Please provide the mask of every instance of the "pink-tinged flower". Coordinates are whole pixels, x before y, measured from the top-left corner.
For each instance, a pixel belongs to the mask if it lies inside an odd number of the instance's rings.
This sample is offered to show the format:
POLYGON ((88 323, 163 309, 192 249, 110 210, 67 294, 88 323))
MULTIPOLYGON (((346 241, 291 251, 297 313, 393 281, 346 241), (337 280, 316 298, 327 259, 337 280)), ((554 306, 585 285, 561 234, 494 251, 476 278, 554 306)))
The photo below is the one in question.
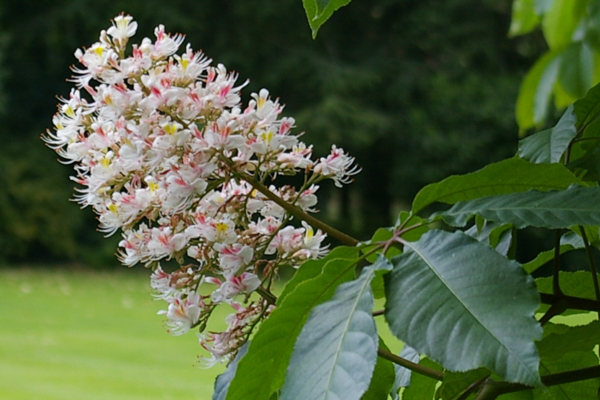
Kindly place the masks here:
POLYGON ((228 276, 224 283, 219 283, 219 288, 212 293, 212 297, 213 301, 219 303, 224 301, 226 302, 234 298, 240 294, 247 294, 251 293, 257 289, 261 282, 257 275, 247 272, 245 272, 238 276, 228 276))
POLYGON ((172 277, 171 274, 164 272, 160 265, 156 269, 151 276, 150 283, 152 288, 155 292, 154 297, 157 299, 169 300, 174 297, 177 292, 171 284, 172 277))
POLYGON ((186 246, 188 239, 184 233, 173 233, 170 227, 163 228, 152 228, 151 232, 151 236, 147 243, 147 247, 149 259, 154 260, 158 260, 164 258, 170 258, 176 253, 182 250, 186 246))
POLYGON ((237 243, 225 245, 220 243, 215 243, 213 247, 219 253, 219 264, 225 276, 230 276, 238 273, 251 263, 254 254, 254 251, 252 247, 237 243))
POLYGON ((304 238, 303 239, 302 248, 293 255, 301 260, 310 259, 315 259, 319 258, 323 256, 327 253, 327 247, 322 247, 322 243, 326 236, 321 230, 314 231, 312 227, 303 221, 302 224, 305 230, 304 238))
POLYGON ((230 359, 265 315, 267 304, 263 299, 244 307, 234 301, 235 297, 255 292, 261 281, 270 279, 282 266, 295 265, 324 254, 323 233, 305 225, 299 228, 289 225, 291 217, 286 210, 248 182, 263 182, 273 195, 308 212, 316 212, 318 181, 331 178, 338 187, 359 171, 353 158, 334 146, 330 155, 315 162, 311 160, 312 147, 299 141, 300 135, 293 133, 294 119, 280 116, 284 107, 264 89, 250 95, 251 99, 245 107, 241 101, 241 89, 248 83, 236 84, 238 76, 219 64, 211 67, 211 61, 188 45, 183 53, 176 54, 184 40, 183 35, 168 35, 162 25, 155 28, 155 39, 145 38, 138 44, 127 44, 136 31, 137 24, 130 16, 119 15, 93 45, 75 52, 80 66, 73 70, 75 87, 67 99, 62 99, 52 121, 54 128, 43 139, 67 163, 72 163, 75 171, 74 181, 79 185, 74 199, 83 206, 90 206, 98 216, 101 231, 111 234, 121 230, 118 258, 125 265, 143 264, 154 269, 150 283, 158 298, 168 301, 167 325, 173 334, 182 334, 205 319, 218 302, 227 302, 237 311, 228 318, 228 331, 207 337, 203 345, 217 358, 230 359), (203 281, 218 285, 208 306, 196 292, 203 281), (278 184, 278 176, 306 174, 302 187, 278 184), (177 261, 182 268, 167 274, 158 264, 164 259, 177 261), (255 267, 264 265, 260 277, 255 274, 255 267))
POLYGON ((306 211, 315 211, 311 208, 317 204, 318 200, 315 194, 320 187, 316 185, 311 185, 310 187, 302 192, 296 203, 296 205, 306 211))
POLYGON ((301 248, 302 243, 304 236, 304 230, 299 228, 295 228, 292 226, 286 226, 286 227, 278 231, 270 243, 266 251, 266 254, 272 254, 277 253, 285 257, 289 256, 301 248))
POLYGON ((342 184, 346 184, 352 182, 351 176, 358 174, 361 170, 357 165, 352 165, 355 161, 354 157, 347 155, 344 150, 333 145, 330 154, 325 158, 321 158, 318 164, 316 165, 314 170, 316 174, 319 174, 327 178, 331 178, 337 187, 342 187, 342 184))
POLYGON ((167 310, 163 310, 158 312, 159 315, 166 315, 167 319, 165 323, 170 334, 177 336, 186 333, 199 320, 202 310, 203 303, 199 294, 194 292, 189 292, 184 299, 178 297, 172 298, 167 310))
POLYGON ((238 236, 235 230, 235 223, 230 220, 217 220, 210 218, 208 218, 204 215, 198 215, 196 218, 197 223, 189 226, 186 230, 186 234, 191 237, 198 238, 200 237, 209 242, 225 244, 230 244, 236 242, 238 236))
POLYGON ((173 54, 177 51, 184 40, 184 36, 178 34, 171 36, 165 33, 164 27, 161 23, 154 31, 156 38, 155 42, 152 49, 152 54, 153 58, 159 59, 164 58, 173 54))
POLYGON ((289 152, 284 152, 280 153, 277 157, 277 161, 281 163, 282 167, 287 167, 295 169, 297 168, 304 169, 312 166, 313 162, 310 158, 312 151, 312 146, 306 147, 305 143, 300 142, 292 147, 292 151, 288 153, 289 152))

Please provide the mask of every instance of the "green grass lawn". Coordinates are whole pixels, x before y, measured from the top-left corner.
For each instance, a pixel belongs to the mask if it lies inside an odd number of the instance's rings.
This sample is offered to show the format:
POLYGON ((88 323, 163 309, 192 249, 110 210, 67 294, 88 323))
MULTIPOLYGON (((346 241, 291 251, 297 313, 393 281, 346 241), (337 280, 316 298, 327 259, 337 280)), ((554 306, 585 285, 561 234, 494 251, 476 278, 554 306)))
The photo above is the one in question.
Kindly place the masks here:
MULTIPOLYGON (((178 337, 168 335, 162 325, 162 316, 156 315, 157 311, 164 308, 165 302, 151 300, 149 284, 149 271, 119 269, 109 272, 98 272, 60 269, 56 270, 22 269, 0 270, 0 399, 17 400, 210 400, 212 395, 214 378, 225 369, 223 365, 207 370, 197 367, 197 355, 202 352, 194 332, 178 337)), ((589 322, 596 315, 584 314, 563 318, 559 317, 552 321, 576 325, 589 322)), ((399 352, 400 344, 383 326, 383 318, 379 317, 380 333, 393 352, 399 352)), ((230 311, 225 309, 222 313, 220 320, 230 311)))
MULTIPOLYGON (((167 303, 153 300, 150 295, 149 271, 119 268, 109 272, 101 272, 61 269, 56 270, 36 269, 0 269, 0 399, 21 400, 169 400, 210 400, 215 377, 224 370, 224 365, 203 370, 197 366, 197 355, 202 352, 194 332, 176 338, 167 334, 157 311, 164 308, 167 303)), ((387 330, 381 330, 382 337, 399 352, 398 343, 387 330)), ((221 321, 230 310, 224 309, 221 317, 213 315, 221 321)))
POLYGON ((214 377, 224 370, 222 366, 207 370, 197 368, 197 356, 201 351, 194 332, 178 337, 168 335, 162 325, 162 316, 155 315, 166 303, 151 299, 148 275, 123 269, 111 272, 99 272, 64 270, 22 270, 0 270, 0 399, 22 400, 96 400, 211 399, 214 377))

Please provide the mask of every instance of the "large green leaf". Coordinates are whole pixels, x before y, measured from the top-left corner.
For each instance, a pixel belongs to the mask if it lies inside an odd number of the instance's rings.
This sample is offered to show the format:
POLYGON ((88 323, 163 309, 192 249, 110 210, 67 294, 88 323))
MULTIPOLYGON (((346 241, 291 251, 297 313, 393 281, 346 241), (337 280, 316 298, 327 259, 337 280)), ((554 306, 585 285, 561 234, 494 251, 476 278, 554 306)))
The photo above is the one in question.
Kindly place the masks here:
POLYGON ((576 123, 577 119, 573 111, 573 105, 566 110, 566 111, 558 122, 552 129, 540 132, 521 140, 519 144, 518 155, 522 158, 533 163, 558 163, 568 147, 570 143, 577 134, 576 123))
POLYGON ((577 225, 600 225, 600 187, 571 186, 568 190, 545 192, 533 191, 495 196, 457 203, 447 211, 440 213, 446 222, 454 226, 464 226, 473 215, 480 215, 486 219, 501 223, 509 223, 518 228, 529 226, 552 229, 568 228, 577 225))
POLYGON ((451 372, 449 371, 444 374, 444 379, 442 384, 438 390, 439 397, 443 400, 454 400, 466 391, 473 383, 486 377, 490 376, 491 372, 484 368, 479 368, 479 369, 462 372, 451 372))
MULTIPOLYGON (((598 400, 598 388, 600 385, 600 378, 595 378, 566 384, 536 389, 534 391, 534 400, 598 400)), ((598 357, 591 351, 585 352, 576 352, 568 353, 562 357, 550 359, 542 358, 540 365, 540 371, 542 375, 546 375, 598 365, 598 357)))
POLYGON ((484 220, 481 226, 475 224, 464 232, 468 235, 483 243, 488 245, 504 256, 507 256, 511 250, 511 245, 513 241, 512 234, 512 225, 508 224, 499 224, 489 221, 484 220))
POLYGON ((374 302, 370 284, 376 270, 388 270, 393 267, 382 255, 374 265, 363 268, 361 275, 355 280, 341 284, 331 299, 317 306, 313 309, 297 339, 281 393, 281 400, 304 399, 327 399, 334 398, 352 400, 359 400, 368 389, 377 360, 378 335, 376 325, 372 314, 374 302))
POLYGON ((584 42, 579 41, 570 44, 561 54, 561 63, 559 73, 559 81, 561 86, 565 92, 576 99, 584 97, 587 90, 593 85, 594 55, 592 49, 584 42))
MULTIPOLYGON (((398 393, 400 388, 405 387, 409 387, 411 383, 412 371, 407 368, 394 364, 395 371, 396 377, 391 393, 393 400, 398 400, 399 398, 398 393)), ((417 351, 408 345, 404 345, 399 355, 401 357, 411 362, 415 363, 419 363, 420 357, 417 351)))
MULTIPOLYGON (((428 400, 433 399, 438 381, 435 380, 420 374, 414 374, 411 380, 411 385, 405 389, 402 395, 402 400, 428 400)), ((421 365, 428 368, 441 371, 440 365, 424 357, 419 363, 421 365)))
POLYGON ((516 105, 516 118, 520 131, 522 132, 535 126, 541 125, 546 119, 554 86, 558 78, 558 74, 560 63, 556 52, 548 52, 537 60, 534 65, 525 77, 520 87, 516 105))
POLYGON ((326 262, 335 259, 358 259, 358 250, 356 247, 336 246, 325 258, 314 260, 308 260, 302 264, 287 283, 278 299, 278 303, 281 304, 290 293, 291 293, 301 284, 320 275, 326 262))
POLYGON ((573 111, 577 118, 577 127, 581 127, 589 125, 593 120, 597 119, 600 114, 600 84, 590 89, 585 96, 574 103, 574 109, 573 111))
POLYGON ((511 22, 509 30, 509 36, 515 36, 522 35, 530 32, 541 22, 535 11, 534 0, 513 0, 511 22))
POLYGON ((547 333, 541 341, 537 343, 537 348, 541 359, 557 359, 562 357, 569 352, 584 351, 592 351, 594 347, 600 344, 600 321, 596 320, 586 325, 576 326, 546 324, 544 330, 552 330, 552 333, 547 333))
POLYGON ((534 341, 541 336, 542 329, 532 316, 539 306, 539 298, 533 281, 516 262, 507 259, 489 247, 461 232, 429 231, 417 242, 405 244, 405 253, 393 259, 394 269, 386 278, 386 293, 387 299, 385 315, 391 330, 397 337, 420 352, 441 363, 446 369, 459 372, 484 367, 494 371, 506 380, 536 386, 540 384, 537 370, 539 361, 534 341))
POLYGON ((216 378, 212 400, 225 400, 228 392, 229 386, 236 373, 238 361, 246 354, 249 343, 248 341, 241 347, 236 356, 228 365, 226 371, 221 374, 216 378))
MULTIPOLYGON (((532 260, 528 262, 523 264, 523 268, 527 273, 531 273, 553 260, 555 256, 555 250, 554 249, 541 252, 532 260)), ((570 251, 578 249, 578 248, 569 243, 562 244, 562 241, 559 247, 559 254, 563 254, 570 251)))
POLYGON ((546 11, 542 21, 542 30, 545 38, 550 48, 559 50, 565 48, 573 39, 573 34, 580 23, 582 18, 585 13, 589 0, 552 0, 552 6, 546 11))
MULTIPOLYGON (((376 400, 385 399, 392 389, 395 379, 395 364, 388 360, 381 357, 378 357, 371 381, 366 393, 362 396, 361 400, 376 400)), ((379 338, 379 347, 389 351, 389 350, 381 338, 379 338)))
MULTIPOLYGON (((563 294, 586 299, 594 300, 595 298, 594 288, 591 273, 586 271, 569 272, 561 271, 559 275, 560 286, 563 294)), ((539 292, 549 294, 553 292, 553 281, 552 277, 545 277, 535 279, 539 292)), ((564 314, 588 313, 590 311, 585 310, 569 309, 564 314)), ((543 312, 549 307, 545 305, 539 310, 543 312)))
POLYGON ((304 271, 305 276, 315 276, 297 283, 294 276, 290 282, 293 287, 284 298, 278 301, 277 307, 263 324, 252 340, 247 353, 239 362, 236 375, 231 382, 228 392, 227 400, 262 400, 267 398, 283 384, 286 369, 292 353, 295 341, 311 310, 317 305, 329 299, 340 284, 354 278, 354 269, 357 259, 353 257, 343 258, 333 258, 328 257, 308 265, 312 272, 304 271))
POLYGON ((434 202, 440 202, 448 204, 453 204, 457 202, 475 199, 480 197, 526 191, 532 189, 543 191, 548 190, 564 190, 572 184, 581 182, 568 169, 559 164, 549 165, 541 165, 528 162, 518 158, 512 158, 491 164, 478 171, 464 175, 452 176, 441 181, 424 187, 415 197, 412 208, 413 213, 417 213, 434 202))
POLYGON ((313 38, 315 38, 320 28, 332 15, 338 9, 350 3, 351 0, 303 0, 303 4, 312 33, 313 38))

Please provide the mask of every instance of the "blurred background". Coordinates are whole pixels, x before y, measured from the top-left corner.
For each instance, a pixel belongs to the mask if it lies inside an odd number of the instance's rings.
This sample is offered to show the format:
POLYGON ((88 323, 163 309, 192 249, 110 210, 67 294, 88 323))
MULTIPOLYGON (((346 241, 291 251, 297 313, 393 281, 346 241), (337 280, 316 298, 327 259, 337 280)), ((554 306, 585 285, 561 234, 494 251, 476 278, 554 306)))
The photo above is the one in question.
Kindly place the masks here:
POLYGON ((186 41, 215 61, 240 74, 240 82, 251 79, 244 96, 265 87, 286 106, 284 114, 296 118, 298 132, 306 131, 303 141, 315 144, 315 157, 327 154, 332 142, 353 154, 363 169, 352 185, 341 190, 325 183, 320 192, 321 217, 358 238, 367 240, 377 227, 393 225, 398 211, 409 208, 411 199, 421 187, 452 174, 469 172, 515 154, 518 131, 513 114, 518 88, 527 70, 546 48, 538 33, 510 39, 507 34, 511 15, 511 0, 450 0, 444 1, 390 0, 356 1, 338 11, 322 28, 313 41, 300 0, 196 0, 110 0, 25 0, 0 4, 0 264, 87 265, 95 268, 118 267, 114 254, 119 237, 102 238, 91 210, 80 211, 77 205, 67 200, 72 197, 71 167, 59 164, 53 151, 45 147, 39 136, 50 127, 58 96, 67 96, 71 85, 67 81, 75 49, 91 45, 110 24, 110 19, 122 12, 133 15, 140 25, 134 41, 153 36, 154 26, 165 24, 167 32, 186 34, 186 41))
POLYGON ((415 193, 424 186, 453 174, 469 172, 514 154, 519 134, 513 111, 520 83, 536 59, 547 49, 540 32, 517 38, 508 38, 512 0, 357 0, 336 12, 313 41, 300 0, 23 0, 0 2, 0 267, 0 329, 0 399, 79 399, 94 400, 211 399, 213 378, 224 367, 202 372, 192 367, 200 350, 194 333, 176 339, 166 334, 155 312, 166 307, 151 300, 147 271, 136 267, 137 274, 120 267, 114 255, 119 237, 104 238, 91 211, 67 200, 73 196, 72 168, 58 163, 56 154, 42 143, 39 136, 51 127, 58 96, 68 96, 74 49, 92 45, 114 17, 122 12, 133 15, 139 26, 135 41, 152 36, 155 25, 164 24, 168 33, 185 33, 193 48, 240 74, 240 82, 250 78, 244 101, 263 87, 287 106, 283 114, 294 117, 306 143, 313 143, 316 157, 327 154, 333 142, 351 153, 364 170, 343 191, 325 183, 320 190, 320 218, 362 240, 369 239, 376 228, 393 224, 399 211, 408 209, 415 193))

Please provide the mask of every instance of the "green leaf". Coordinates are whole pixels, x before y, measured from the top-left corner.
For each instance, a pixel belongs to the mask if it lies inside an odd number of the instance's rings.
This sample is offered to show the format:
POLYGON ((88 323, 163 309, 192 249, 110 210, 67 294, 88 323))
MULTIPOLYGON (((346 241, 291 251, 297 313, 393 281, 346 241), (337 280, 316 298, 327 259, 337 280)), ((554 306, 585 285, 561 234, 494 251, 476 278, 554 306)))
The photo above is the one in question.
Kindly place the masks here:
POLYGON ((504 256, 508 255, 512 241, 512 225, 508 224, 499 224, 489 221, 484 220, 483 226, 479 227, 475 225, 465 231, 466 234, 483 243, 488 245, 504 256))
POLYGON ((596 345, 600 344, 600 321, 596 320, 586 325, 576 326, 546 324, 544 328, 545 332, 550 326, 555 332, 545 335, 543 339, 537 343, 537 348, 541 359, 558 359, 570 352, 582 351, 592 351, 596 345))
MULTIPOLYGON (((438 381, 419 374, 414 374, 411 381, 411 385, 405 389, 402 396, 402 400, 426 400, 433 399, 438 381)), ((419 363, 421 365, 428 368, 441 371, 440 365, 424 357, 419 363)))
POLYGON ((585 96, 574 103, 574 109, 573 111, 577 118, 577 122, 576 124, 578 128, 589 125, 593 120, 597 119, 600 114, 600 83, 589 90, 585 96))
POLYGON ((377 360, 378 337, 376 325, 372 314, 374 302, 370 284, 376 270, 389 270, 392 266, 382 255, 375 264, 364 268, 358 279, 340 285, 331 299, 315 307, 308 318, 297 339, 281 393, 281 400, 304 399, 326 399, 330 397, 342 399, 359 400, 368 388, 377 360))
POLYGON ((304 271, 305 276, 315 276, 311 279, 307 279, 297 283, 296 276, 289 282, 294 289, 289 290, 287 295, 279 298, 277 306, 270 316, 263 324, 252 340, 247 353, 240 361, 238 365, 238 371, 230 384, 227 400, 262 400, 268 397, 283 384, 286 369, 292 353, 295 341, 311 310, 317 305, 329 299, 340 284, 354 278, 354 269, 357 261, 356 257, 342 258, 331 258, 329 254, 326 258, 311 263, 307 266, 312 271, 304 271))
MULTIPOLYGON (((584 244, 582 238, 578 235, 579 231, 578 226, 576 229, 577 233, 570 231, 562 235, 560 239, 559 254, 563 254, 575 250, 584 248, 584 244)), ((541 252, 532 260, 522 265, 523 269, 528 273, 531 273, 554 259, 555 253, 555 249, 541 252)), ((598 246, 598 227, 593 227, 584 227, 591 245, 598 246)))
POLYGON ((522 158, 533 163, 558 163, 571 142, 577 133, 576 124, 577 119, 573 111, 573 105, 566 110, 566 111, 558 122, 552 129, 540 132, 521 140, 519 144, 518 155, 522 158))
POLYGON ((536 14, 540 15, 544 14, 549 11, 552 6, 554 2, 554 0, 534 0, 534 5, 536 14))
MULTIPOLYGON (((361 400, 375 400, 386 399, 392 388, 395 378, 395 364, 381 357, 378 357, 374 372, 367 392, 362 396, 361 400)), ((379 338, 379 347, 389 350, 381 338, 379 338)))
POLYGON ((501 223, 509 223, 520 229, 528 226, 552 229, 568 228, 577 225, 600 225, 600 188, 579 186, 574 185, 566 190, 546 192, 533 191, 495 196, 457 203, 446 212, 439 213, 448 224, 455 226, 464 226, 473 215, 479 215, 489 220, 501 223))
POLYGON ((316 0, 317 12, 317 14, 320 14, 322 12, 326 9, 330 2, 329 0, 316 0))
POLYGON ((525 390, 523 391, 519 391, 501 395, 497 398, 500 400, 533 400, 533 392, 529 390, 525 390))
POLYGON ((572 184, 581 182, 567 168, 559 164, 547 165, 534 164, 518 158, 512 158, 491 164, 478 171, 464 175, 452 176, 441 181, 424 187, 414 198, 412 209, 415 214, 435 202, 450 204, 482 197, 509 193, 522 192, 532 189, 543 191, 548 190, 562 190, 567 188, 572 184))
POLYGON ((513 0, 511 23, 509 30, 509 36, 513 37, 531 32, 534 28, 538 26, 541 21, 535 11, 534 0, 513 0))
POLYGON ((278 299, 278 303, 282 303, 287 296, 297 288, 297 286, 308 280, 316 277, 322 273, 323 266, 330 260, 337 259, 347 259, 358 258, 358 249, 354 247, 338 246, 328 253, 325 258, 314 260, 308 260, 302 264, 287 283, 278 299))
POLYGON ((583 97, 588 89, 592 86, 593 82, 594 64, 594 55, 592 50, 585 42, 575 42, 568 45, 568 47, 564 50, 560 56, 559 82, 565 92, 575 99, 583 97))
MULTIPOLYGON (((591 276, 590 272, 584 271, 571 272, 559 271, 559 277, 561 289, 564 294, 581 298, 590 299, 595 299, 595 295, 591 276)), ((552 281, 552 277, 546 277, 542 278, 537 278, 535 282, 540 293, 552 293, 553 284, 552 281)), ((563 315, 579 313, 588 313, 588 311, 583 310, 569 309, 563 315)), ((549 307, 546 305, 539 311, 543 311, 549 307)))
MULTIPOLYGON (((531 273, 543 266, 554 259, 555 254, 555 250, 551 249, 540 253, 536 257, 536 258, 522 265, 523 269, 528 273, 531 273)), ((560 255, 573 250, 576 250, 577 248, 570 244, 561 244, 559 248, 560 255)))
POLYGON ((484 368, 477 369, 464 372, 455 372, 447 371, 444 375, 444 380, 438 391, 439 396, 443 400, 453 400, 465 392, 468 387, 473 383, 485 377, 490 376, 491 372, 484 368))
POLYGON ((248 348, 249 342, 247 342, 239 349, 238 353, 234 359, 228 365, 226 370, 216 378, 212 400, 225 400, 226 398, 229 387, 231 381, 234 377, 236 373, 237 367, 239 361, 246 353, 248 348))
MULTIPOLYGON (((598 400, 598 388, 600 385, 600 378, 595 378, 576 382, 536 389, 534 391, 534 399, 539 400, 553 399, 554 400, 598 400)), ((540 365, 540 371, 542 375, 546 375, 598 365, 598 357, 591 351, 586 352, 575 352, 569 353, 558 359, 542 359, 540 365)))
POLYGON ((520 87, 516 105, 516 119, 521 132, 533 127, 541 125, 546 119, 554 86, 557 81, 560 63, 556 52, 548 52, 537 60, 525 77, 520 87))
POLYGON ((572 42, 574 33, 581 21, 585 13, 589 0, 553 0, 552 7, 547 10, 542 20, 542 30, 545 38, 550 48, 559 50, 564 48, 572 42))
POLYGON ((599 138, 593 141, 585 140, 575 144, 572 149, 570 159, 572 160, 567 165, 568 168, 581 177, 582 180, 596 182, 600 180, 600 141, 599 138), (589 147, 590 143, 593 147, 589 147), (583 146, 588 147, 587 150, 583 146))
POLYGON ((505 380, 536 386, 540 384, 537 368, 539 359, 533 341, 541 336, 542 329, 532 316, 539 306, 539 298, 532 279, 524 273, 519 264, 502 256, 492 249, 461 232, 429 231, 418 242, 405 244, 405 253, 393 259, 394 269, 386 278, 386 293, 387 299, 385 315, 391 330, 398 338, 418 351, 439 362, 448 370, 459 372, 484 367, 496 372, 505 380))
POLYGON ((313 40, 316 37, 317 33, 320 28, 332 15, 338 9, 350 3, 351 0, 303 0, 303 4, 312 33, 313 40))
MULTIPOLYGON (((392 396, 396 395, 393 400, 397 400, 397 395, 399 388, 404 387, 409 387, 411 382, 412 371, 407 368, 394 364, 396 377, 394 384, 394 387, 392 391, 392 396)), ((405 359, 414 363, 419 363, 420 356, 418 352, 414 349, 408 345, 404 345, 399 355, 401 357, 405 359)))

